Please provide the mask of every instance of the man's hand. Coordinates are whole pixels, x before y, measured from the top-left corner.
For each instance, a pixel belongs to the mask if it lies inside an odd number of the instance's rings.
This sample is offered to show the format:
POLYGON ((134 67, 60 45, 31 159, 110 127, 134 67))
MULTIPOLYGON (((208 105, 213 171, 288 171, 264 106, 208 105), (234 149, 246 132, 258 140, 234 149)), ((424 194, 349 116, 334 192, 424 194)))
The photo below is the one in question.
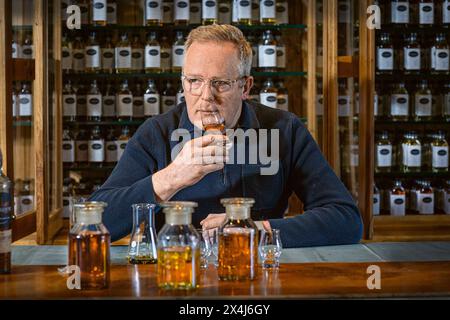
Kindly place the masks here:
POLYGON ((181 189, 193 185, 199 181, 209 173, 223 169, 225 161, 229 161, 225 146, 229 138, 223 135, 206 135, 187 142, 172 163, 165 168, 155 173, 152 177, 153 189, 158 202, 168 200, 181 189))
POLYGON ((209 230, 214 229, 219 227, 224 220, 226 216, 226 214, 224 213, 222 214, 209 214, 205 219, 200 222, 201 225, 203 230, 209 230))

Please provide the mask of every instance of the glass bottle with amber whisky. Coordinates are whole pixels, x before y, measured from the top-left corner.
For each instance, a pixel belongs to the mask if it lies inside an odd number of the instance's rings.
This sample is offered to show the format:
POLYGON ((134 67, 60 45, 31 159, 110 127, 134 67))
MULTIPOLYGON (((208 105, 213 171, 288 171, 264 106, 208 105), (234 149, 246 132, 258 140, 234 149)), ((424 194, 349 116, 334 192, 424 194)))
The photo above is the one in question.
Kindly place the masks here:
POLYGON ((275 39, 271 30, 266 30, 263 34, 259 42, 258 47, 258 66, 261 70, 266 71, 275 71, 277 66, 277 43, 275 39))
POLYGON ((393 216, 404 216, 406 212, 406 194, 405 190, 402 185, 402 183, 400 180, 396 180, 393 187, 392 188, 389 193, 390 214, 393 216))
POLYGON ((429 27, 433 25, 435 20, 435 5, 434 0, 419 0, 419 8, 418 6, 419 13, 419 17, 418 22, 421 28, 422 27, 429 27))
POLYGON ((131 137, 130 132, 130 130, 128 126, 123 126, 120 134, 117 140, 116 139, 117 149, 117 161, 119 161, 123 154, 125 150, 127 144, 131 137))
POLYGON ((273 82, 271 78, 268 78, 263 84, 263 86, 260 92, 260 103, 272 108, 277 108, 277 97, 278 91, 273 82))
POLYGON ((106 26, 107 24, 107 0, 92 0, 91 7, 91 24, 95 26, 106 26))
POLYGON ((190 0, 190 24, 193 25, 197 25, 201 24, 201 20, 202 18, 201 13, 202 5, 201 0, 190 0))
POLYGON ((110 83, 112 82, 107 82, 102 101, 103 102, 102 109, 102 113, 104 120, 109 121, 116 119, 116 93, 114 89, 114 86, 110 83))
POLYGON ((277 0, 276 7, 276 18, 277 24, 288 24, 289 22, 289 2, 286 0, 277 0))
POLYGON ((390 100, 389 117, 392 121, 407 121, 409 118, 409 94, 403 82, 399 82, 395 87, 391 94, 390 100))
POLYGON ((165 216, 165 223, 159 232, 157 238, 157 279, 158 287, 162 289, 171 289, 180 290, 193 289, 197 288, 199 284, 200 262, 199 235, 192 224, 192 214, 198 203, 192 202, 184 202, 170 201, 161 203, 165 216))
POLYGON ((89 141, 88 135, 86 129, 82 128, 80 128, 76 136, 75 143, 75 157, 76 165, 79 167, 84 167, 88 164, 89 152, 89 146, 88 139, 89 141))
POLYGON ((277 108, 281 110, 288 111, 289 111, 289 96, 287 88, 285 86, 283 81, 282 80, 277 82, 277 108))
POLYGON ((97 80, 93 80, 89 91, 86 96, 87 110, 87 120, 90 121, 101 121, 102 119, 102 105, 103 107, 102 98, 102 94, 100 90, 97 85, 97 80))
POLYGON ((421 68, 421 49, 420 45, 417 40, 417 33, 412 33, 406 37, 405 45, 403 51, 403 58, 404 62, 403 67, 406 74, 416 73, 420 72, 421 68))
POLYGON ((76 73, 83 73, 85 69, 85 51, 84 44, 81 37, 77 36, 73 44, 73 71, 76 73))
POLYGON ((107 24, 110 25, 117 25, 117 1, 115 0, 107 0, 107 24))
POLYGON ((270 0, 272 1, 260 1, 260 20, 261 24, 265 24, 272 25, 276 24, 276 1, 274 0, 270 0))
POLYGON ((123 33, 121 36, 121 40, 116 44, 115 51, 115 67, 117 73, 127 73, 131 72, 132 64, 132 59, 131 55, 132 51, 130 42, 129 42, 127 33, 123 33))
POLYGON ((77 111, 77 98, 76 93, 73 88, 70 80, 68 80, 65 84, 63 90, 63 117, 64 121, 76 121, 77 111))
POLYGON ((410 23, 410 5, 409 1, 399 0, 392 0, 390 9, 391 17, 390 22, 393 24, 397 24, 406 25, 410 23))
POLYGON ((148 85, 145 92, 144 97, 144 113, 145 117, 149 117, 151 116, 158 115, 160 112, 160 96, 153 79, 149 79, 148 81, 148 85))
POLYGON ((163 0, 162 5, 163 12, 163 16, 162 21, 164 26, 165 25, 173 23, 173 10, 174 12, 173 4, 173 0, 163 0))
POLYGON ((237 14, 238 24, 243 25, 251 25, 252 17, 252 10, 251 1, 237 1, 237 14))
POLYGON ((145 15, 145 24, 148 26, 162 26, 162 17, 163 13, 162 4, 162 0, 145 0, 145 7, 144 11, 145 15))
POLYGON ((132 93, 129 89, 128 84, 128 80, 124 80, 121 85, 120 89, 117 93, 116 103, 117 107, 116 113, 119 121, 132 121, 133 113, 133 97, 132 93))
POLYGON ((152 31, 147 35, 147 42, 145 48, 145 73, 156 73, 161 71, 161 47, 158 41, 157 42, 156 32, 152 31))
POLYGON ((417 202, 417 210, 419 214, 428 214, 426 215, 434 214, 435 210, 434 205, 435 201, 434 200, 434 191, 429 180, 424 180, 421 187, 418 191, 417 202))
POLYGON ((134 87, 134 91, 132 92, 133 96, 133 119, 136 120, 142 120, 144 117, 144 93, 142 89, 141 83, 137 82, 134 87))
POLYGON ((411 172, 420 172, 422 164, 422 145, 418 138, 417 132, 412 131, 405 134, 403 139, 401 143, 400 154, 401 163, 400 166, 401 171, 406 173, 411 172))
POLYGON ((219 0, 218 5, 218 23, 221 24, 231 24, 231 5, 230 1, 226 0, 219 0))
POLYGON ((254 203, 254 199, 248 198, 231 198, 227 199, 221 199, 221 203, 226 207, 226 217, 218 229, 218 275, 220 280, 252 280, 256 278, 258 258, 258 229, 256 225, 250 217, 251 208, 254 203))
POLYGON ((184 36, 182 31, 177 31, 176 34, 176 38, 174 43, 172 47, 172 72, 181 72, 183 64, 184 56, 184 47, 185 43, 184 36))
POLYGON ((134 72, 143 72, 144 70, 144 45, 141 43, 139 34, 135 34, 134 33, 133 38, 131 45, 131 70, 134 72))
POLYGON ((187 0, 175 0, 174 3, 174 21, 175 25, 187 25, 189 24, 190 16, 190 10, 189 1, 187 0))
POLYGON ((281 71, 286 69, 286 47, 284 41, 283 41, 281 33, 280 33, 275 36, 275 37, 277 45, 277 63, 276 61, 277 68, 280 72, 281 71))
POLYGON ((165 86, 162 92, 161 99, 161 113, 164 113, 171 109, 176 103, 176 91, 171 82, 170 81, 166 81, 165 86))
POLYGON ((394 69, 394 47, 391 41, 389 33, 382 33, 379 39, 379 42, 377 46, 377 69, 384 73, 391 73, 394 69))
POLYGON ((169 42, 167 35, 163 35, 161 39, 161 71, 164 72, 169 72, 171 71, 172 61, 172 46, 169 42))
POLYGON ((111 74, 114 73, 115 63, 115 46, 112 40, 112 38, 110 34, 108 34, 104 39, 101 46, 101 60, 102 72, 111 74))
POLYGON ((433 118, 432 107, 432 94, 430 89, 428 86, 428 80, 422 80, 415 95, 414 107, 414 111, 413 116, 414 116, 414 120, 419 121, 428 121, 433 118))
POLYGON ((431 48, 431 72, 434 74, 444 74, 450 72, 450 48, 446 38, 445 34, 441 33, 437 33, 434 44, 431 48))
POLYGON ((449 168, 449 145, 445 137, 445 131, 438 131, 434 136, 434 138, 430 144, 431 148, 431 166, 433 172, 448 172, 449 168))
POLYGON ((376 157, 375 164, 375 171, 380 173, 391 172, 393 165, 393 147, 392 143, 389 138, 389 135, 387 131, 383 131, 377 135, 377 140, 375 144, 375 153, 376 157))
POLYGON ((202 0, 202 24, 205 25, 213 24, 217 24, 218 20, 218 5, 217 0, 202 0))

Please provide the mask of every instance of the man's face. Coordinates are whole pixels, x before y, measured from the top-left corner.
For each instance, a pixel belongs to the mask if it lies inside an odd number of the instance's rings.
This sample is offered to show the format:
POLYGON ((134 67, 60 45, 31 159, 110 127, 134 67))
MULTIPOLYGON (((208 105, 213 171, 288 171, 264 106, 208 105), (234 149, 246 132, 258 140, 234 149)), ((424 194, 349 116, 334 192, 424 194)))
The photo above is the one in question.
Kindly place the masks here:
MULTIPOLYGON (((207 81, 212 79, 227 80, 234 80, 239 78, 238 65, 240 62, 238 58, 238 49, 231 42, 204 42, 206 43, 193 42, 186 54, 183 69, 183 74, 190 78, 200 78, 207 81)), ((204 83, 202 94, 198 96, 190 94, 186 86, 184 92, 189 118, 192 123, 198 128, 202 128, 202 113, 206 113, 216 111, 224 118, 226 127, 231 128, 235 126, 240 116, 242 105, 242 101, 248 98, 249 92, 254 80, 250 77, 234 83, 229 91, 222 93, 216 92, 208 82, 204 83)))

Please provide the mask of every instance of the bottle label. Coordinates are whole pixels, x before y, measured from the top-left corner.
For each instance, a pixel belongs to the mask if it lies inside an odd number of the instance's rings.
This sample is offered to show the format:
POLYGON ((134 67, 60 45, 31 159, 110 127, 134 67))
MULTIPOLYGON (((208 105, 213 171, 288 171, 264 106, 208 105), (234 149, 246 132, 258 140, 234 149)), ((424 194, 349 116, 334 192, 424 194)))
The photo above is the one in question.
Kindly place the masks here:
POLYGON ((218 18, 219 20, 219 24, 231 24, 231 15, 230 4, 227 2, 222 2, 220 3, 219 4, 218 12, 219 16, 218 18))
POLYGON ((409 22, 409 2, 407 1, 399 1, 397 2, 392 2, 391 5, 391 22, 394 23, 408 24, 409 22))
POLYGON ((445 24, 450 24, 450 2, 449 0, 445 0, 442 5, 442 23, 445 24))
POLYGON ((421 146, 416 145, 402 144, 403 159, 402 160, 403 165, 409 167, 421 167, 421 146))
POLYGON ((34 195, 23 195, 25 196, 20 196, 20 201, 21 213, 26 213, 33 210, 34 206, 34 195))
POLYGON ((338 99, 338 113, 339 117, 349 117, 351 114, 351 108, 350 97, 348 96, 339 96, 338 99))
POLYGON ((277 108, 277 94, 275 93, 260 93, 260 100, 263 105, 273 108, 277 108))
POLYGON ((450 68, 450 50, 448 49, 438 49, 434 47, 432 49, 432 69, 436 70, 437 71, 448 71, 450 68))
POLYGON ((63 47, 62 50, 62 62, 61 62, 63 71, 64 70, 68 70, 72 69, 72 53, 70 48, 68 47, 63 47))
POLYGON ((275 19, 276 17, 276 10, 275 1, 269 0, 265 0, 260 2, 260 19, 275 19))
POLYGON ((22 45, 22 51, 21 58, 26 59, 32 59, 33 57, 33 46, 31 45, 22 45))
POLYGON ((103 48, 101 49, 102 53, 102 69, 105 70, 114 69, 115 59, 115 49, 113 48, 103 48))
POLYGON ((277 49, 276 45, 260 45, 258 47, 259 67, 276 67, 277 65, 277 49))
POLYGON ((93 12, 92 13, 93 15, 92 20, 95 21, 106 21, 107 19, 107 1, 105 0, 95 0, 92 8, 93 12))
POLYGON ((392 145, 377 145, 376 148, 377 161, 376 166, 379 167, 383 167, 383 168, 392 166, 392 145))
POLYGON ((402 195, 390 194, 390 211, 391 215, 396 216, 404 216, 405 214, 405 204, 406 198, 405 200, 405 195, 402 195))
POLYGON ((118 96, 118 103, 117 114, 120 118, 122 116, 126 117, 130 117, 133 116, 133 96, 129 94, 125 95, 126 94, 121 94, 119 95, 118 96))
POLYGON ((144 116, 144 105, 143 96, 133 96, 133 117, 138 118, 143 118, 144 116))
POLYGON ((144 68, 144 49, 138 48, 133 48, 132 51, 132 69, 135 70, 143 70, 144 68))
POLYGON ((72 139, 71 141, 63 141, 62 148, 62 158, 63 162, 67 162, 72 163, 75 161, 75 143, 72 139))
POLYGON ((32 114, 32 95, 30 94, 19 94, 19 116, 25 117, 26 116, 31 116, 32 114))
POLYGON ((435 168, 447 168, 449 164, 448 158, 448 154, 449 150, 448 146, 432 146, 432 167, 435 168))
POLYGON ((168 48, 161 48, 161 68, 164 70, 166 70, 170 69, 171 65, 171 50, 168 48))
POLYGON ((238 19, 251 19, 252 17, 252 12, 251 1, 247 0, 241 0, 239 1, 238 2, 238 9, 237 15, 238 13, 238 19))
POLYGON ((125 150, 126 146, 128 142, 128 140, 118 140, 116 141, 117 151, 117 160, 118 162, 121 158, 125 150))
POLYGON ((76 142, 75 140, 76 151, 75 155, 76 157, 76 161, 79 162, 87 162, 88 160, 88 150, 89 148, 88 141, 81 140, 77 140, 76 142))
POLYGON ((11 251, 12 235, 12 231, 13 230, 10 229, 6 230, 0 231, 0 254, 10 253, 11 251))
POLYGON ((287 24, 289 23, 288 10, 288 2, 286 1, 287 2, 277 3, 276 6, 276 19, 278 24, 287 24))
POLYGON ((393 70, 394 68, 394 50, 391 48, 378 48, 377 51, 377 55, 378 69, 381 70, 393 70))
POLYGON ((184 46, 180 45, 176 45, 178 46, 173 46, 172 53, 173 58, 172 65, 175 67, 181 67, 183 66, 184 52, 184 46))
POLYGON ((194 2, 190 4, 190 24, 200 24, 201 22, 201 3, 199 2, 194 2))
POLYGON ((277 108, 281 110, 288 111, 289 98, 287 94, 278 94, 277 97, 277 108))
POLYGON ((117 4, 115 3, 109 3, 108 1, 107 8, 107 23, 110 24, 117 24, 117 4))
POLYGON ((174 14, 174 20, 185 20, 189 21, 190 17, 190 14, 189 1, 179 0, 175 0, 174 7, 175 7, 174 14))
POLYGON ((429 194, 427 194, 419 192, 418 195, 417 202, 417 209, 420 215, 421 214, 433 214, 434 212, 434 195, 433 193, 429 194))
POLYGON ((104 96, 103 99, 103 107, 102 112, 105 117, 114 117, 116 116, 115 107, 116 103, 116 99, 115 96, 104 96))
POLYGON ((144 112, 145 116, 150 116, 157 115, 159 114, 159 110, 160 98, 159 94, 145 94, 144 97, 144 112))
POLYGON ((166 24, 168 23, 172 23, 173 1, 167 2, 166 1, 162 3, 163 13, 163 23, 166 24))
POLYGON ((104 150, 104 141, 102 140, 89 140, 88 144, 89 148, 88 157, 89 155, 89 162, 102 162, 106 159, 103 158, 105 157, 104 150))
POLYGON ((146 5, 145 10, 146 20, 156 20, 161 21, 162 19, 162 0, 147 0, 145 1, 146 5))
POLYGON ((147 45, 145 48, 145 68, 160 68, 161 66, 161 50, 160 46, 151 46, 147 45))
POLYGON ((93 95, 89 94, 86 96, 87 102, 87 115, 90 116, 101 116, 102 114, 102 96, 101 94, 97 94, 93 95))
POLYGON ((184 93, 177 93, 176 98, 176 103, 177 105, 181 103, 185 102, 185 100, 184 93))
POLYGON ((374 194, 373 197, 373 215, 376 216, 380 215, 380 194, 374 194))
POLYGON ((203 0, 202 3, 202 19, 217 19, 218 13, 217 1, 215 0, 203 0))
POLYGON ((105 153, 105 161, 109 163, 114 163, 118 161, 117 150, 117 146, 116 141, 107 141, 105 147, 106 148, 105 153))
POLYGON ((415 99, 415 112, 416 116, 431 116, 432 114, 432 96, 430 95, 422 95, 416 94, 415 99))
POLYGON ((395 94, 391 95, 391 115, 394 116, 408 116, 409 99, 409 95, 405 94, 395 94))
POLYGON ((351 22, 350 7, 350 1, 348 0, 340 0, 338 4, 338 22, 341 23, 349 23, 351 22))
POLYGON ((404 68, 407 70, 420 70, 421 68, 421 54, 420 49, 405 48, 404 51, 404 68))
POLYGON ((76 109, 77 105, 76 102, 77 98, 75 94, 66 94, 64 95, 63 96, 63 116, 69 117, 70 116, 76 116, 76 109))
POLYGON ((163 113, 167 112, 169 110, 175 105, 176 101, 176 97, 174 96, 162 96, 161 102, 162 112, 163 113))
POLYGON ((432 3, 420 3, 419 6, 420 13, 419 22, 421 24, 433 24, 434 22, 434 4, 432 3))
POLYGON ((130 69, 131 67, 131 47, 116 47, 115 50, 115 66, 120 69, 125 68, 130 69))
POLYGON ((286 47, 284 46, 277 46, 277 60, 276 64, 278 68, 285 68, 286 66, 286 47))

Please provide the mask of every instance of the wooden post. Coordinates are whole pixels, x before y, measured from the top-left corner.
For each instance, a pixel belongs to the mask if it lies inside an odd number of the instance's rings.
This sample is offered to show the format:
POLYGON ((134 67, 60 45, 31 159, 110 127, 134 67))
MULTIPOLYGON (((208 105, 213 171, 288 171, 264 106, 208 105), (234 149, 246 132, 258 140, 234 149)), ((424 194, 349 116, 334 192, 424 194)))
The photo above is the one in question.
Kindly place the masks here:
POLYGON ((317 81, 316 75, 317 71, 317 65, 316 61, 317 57, 317 49, 316 6, 316 0, 308 0, 307 19, 307 44, 308 48, 307 63, 307 117, 307 125, 310 132, 316 141, 318 142, 316 111, 317 81))

